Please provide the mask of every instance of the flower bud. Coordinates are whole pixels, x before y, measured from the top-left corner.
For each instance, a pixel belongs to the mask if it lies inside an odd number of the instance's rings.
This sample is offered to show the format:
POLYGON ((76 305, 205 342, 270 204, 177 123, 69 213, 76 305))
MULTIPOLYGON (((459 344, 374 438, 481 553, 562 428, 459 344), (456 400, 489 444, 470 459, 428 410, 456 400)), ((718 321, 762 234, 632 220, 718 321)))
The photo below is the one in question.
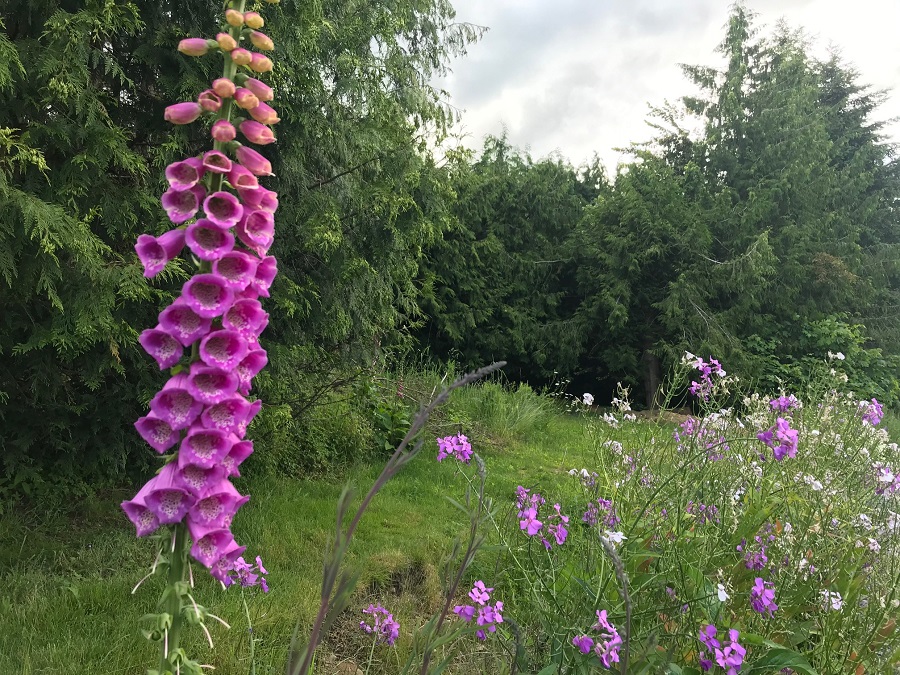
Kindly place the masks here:
POLYGON ((243 85, 252 92, 261 101, 271 101, 274 97, 274 93, 271 87, 270 87, 258 79, 247 77, 243 85))
POLYGON ((178 47, 178 51, 189 56, 202 56, 208 53, 210 47, 209 43, 210 42, 203 38, 188 38, 180 41, 178 47))
POLYGON ((258 31, 252 31, 250 35, 250 40, 253 45, 259 49, 265 51, 269 51, 274 50, 274 42, 266 35, 258 31))
POLYGON ((244 15, 237 11, 233 9, 228 9, 225 13, 225 17, 226 21, 230 26, 238 28, 244 24, 245 20, 244 15))
POLYGON ((256 151, 245 146, 240 146, 236 152, 238 162, 256 176, 274 175, 272 171, 271 163, 262 155, 256 151))
POLYGON ((220 119, 213 124, 211 131, 211 135, 214 140, 222 142, 231 142, 236 136, 236 129, 228 120, 220 119))
POLYGON ((252 53, 249 65, 252 70, 259 73, 268 72, 272 71, 273 67, 273 63, 270 59, 259 53, 252 53))
POLYGON ((220 98, 229 98, 234 95, 236 88, 233 82, 226 78, 218 78, 212 82, 212 89, 220 98))
POLYGON ((251 117, 258 122, 269 125, 273 125, 279 122, 280 120, 275 110, 266 104, 264 103, 260 103, 254 108, 249 110, 251 117))
POLYGON ((276 140, 272 131, 270 128, 259 122, 251 120, 246 120, 240 124, 240 130, 247 140, 255 144, 264 145, 272 143, 276 140))
POLYGON ((198 95, 198 102, 203 110, 207 112, 216 112, 221 108, 222 102, 219 96, 213 91, 213 90, 209 89, 198 95))
POLYGON ((249 27, 253 29, 258 29, 264 27, 264 20, 260 14, 256 12, 245 12, 243 16, 243 21, 249 27))
POLYGON ((241 109, 250 110, 258 106, 260 102, 253 92, 245 88, 237 88, 234 97, 236 103, 241 109))
POLYGON ((234 63, 240 66, 243 65, 247 65, 251 64, 253 54, 244 48, 238 48, 231 51, 231 57, 234 63))
POLYGON ((223 32, 217 34, 216 41, 220 49, 227 52, 230 52, 237 48, 237 42, 231 34, 223 32))
POLYGON ((166 120, 174 124, 179 125, 189 124, 197 119, 203 111, 199 103, 193 102, 183 102, 166 107, 164 116, 166 120))

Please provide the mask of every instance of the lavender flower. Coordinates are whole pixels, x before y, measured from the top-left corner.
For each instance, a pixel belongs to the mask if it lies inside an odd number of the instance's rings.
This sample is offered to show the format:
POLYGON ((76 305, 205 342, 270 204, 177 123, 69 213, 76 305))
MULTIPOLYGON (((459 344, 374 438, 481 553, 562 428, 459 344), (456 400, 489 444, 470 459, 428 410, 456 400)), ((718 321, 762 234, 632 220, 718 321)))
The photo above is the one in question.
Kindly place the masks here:
POLYGON ((770 618, 779 607, 774 601, 775 596, 774 585, 770 582, 765 581, 761 578, 757 577, 750 593, 750 599, 752 608, 758 613, 763 614, 768 613, 770 618))
POLYGON ((495 589, 486 587, 483 581, 479 580, 475 582, 469 596, 477 605, 456 605, 452 611, 467 623, 475 619, 476 623, 480 627, 476 632, 476 637, 481 640, 486 639, 486 632, 492 633, 496 631, 496 626, 503 622, 502 610, 504 604, 498 600, 494 605, 489 605, 490 593, 495 589))
POLYGON ((792 458, 796 456, 799 435, 797 431, 790 428, 790 423, 786 420, 780 417, 777 420, 776 425, 763 432, 757 433, 757 438, 769 447, 773 449, 773 454, 776 461, 782 461, 786 456, 792 458))
POLYGON ((465 435, 460 434, 453 436, 449 436, 437 439, 438 447, 438 452, 437 459, 439 462, 448 457, 452 457, 465 464, 469 464, 472 454, 472 447, 465 435))

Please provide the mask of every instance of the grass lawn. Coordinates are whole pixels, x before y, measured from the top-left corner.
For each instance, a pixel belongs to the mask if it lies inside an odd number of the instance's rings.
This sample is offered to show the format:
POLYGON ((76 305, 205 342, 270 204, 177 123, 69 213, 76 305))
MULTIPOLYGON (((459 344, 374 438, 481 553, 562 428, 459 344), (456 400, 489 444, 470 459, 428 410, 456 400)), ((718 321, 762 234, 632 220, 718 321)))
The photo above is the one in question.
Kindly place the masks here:
MULTIPOLYGON (((87 500, 66 515, 8 514, 0 519, 0 673, 51 673, 136 674, 153 663, 155 648, 140 635, 139 616, 154 610, 163 582, 155 577, 144 583, 133 596, 130 591, 151 566, 156 552, 151 541, 135 539, 132 527, 117 505, 131 494, 124 492, 87 500)), ((216 649, 210 650, 200 629, 187 631, 185 650, 200 662, 215 665, 217 673, 249 673, 248 620, 242 603, 245 598, 256 639, 255 658, 258 673, 283 672, 288 645, 296 622, 307 629, 317 608, 324 550, 334 529, 335 504, 346 481, 360 493, 368 489, 382 467, 376 462, 353 466, 342 475, 306 480, 271 477, 235 480, 238 490, 253 497, 234 521, 236 539, 248 545, 248 556, 262 555, 268 571, 269 595, 252 589, 243 596, 239 587, 224 591, 196 564, 197 601, 232 624, 229 631, 212 621, 211 632, 216 649)), ((388 604, 406 630, 398 643, 401 655, 410 630, 436 609, 440 596, 439 563, 465 525, 464 516, 444 498, 462 499, 466 485, 451 462, 435 463, 436 448, 429 435, 425 450, 380 493, 362 521, 349 560, 364 570, 357 592, 360 607, 378 601, 388 604)), ((501 419, 501 429, 469 433, 474 449, 487 461, 489 493, 511 500, 515 487, 538 476, 568 478, 563 471, 577 464, 590 447, 581 418, 541 415, 525 439, 509 432, 523 421, 501 419)), ((357 613, 341 621, 326 643, 326 650, 365 663, 370 645, 357 628, 357 613)))

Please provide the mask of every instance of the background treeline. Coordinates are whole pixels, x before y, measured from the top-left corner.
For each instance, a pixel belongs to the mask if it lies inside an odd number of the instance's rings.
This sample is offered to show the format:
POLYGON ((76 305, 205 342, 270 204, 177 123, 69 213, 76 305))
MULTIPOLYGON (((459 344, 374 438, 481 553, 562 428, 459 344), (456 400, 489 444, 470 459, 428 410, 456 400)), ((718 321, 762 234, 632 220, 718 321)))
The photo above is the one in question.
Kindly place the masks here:
MULTIPOLYGON (((597 163, 576 169, 561 157, 536 161, 501 138, 488 138, 481 153, 451 147, 430 151, 452 123, 452 110, 431 83, 482 29, 457 22, 447 0, 401 0, 391 3, 302 0, 268 7, 269 31, 279 48, 273 82, 281 118, 272 152, 280 201, 276 246, 280 273, 267 308, 273 317, 264 339, 271 359, 257 390, 266 405, 254 428, 256 469, 299 472, 325 467, 376 446, 404 419, 393 385, 381 387, 392 358, 454 360, 465 366, 506 358, 509 377, 539 384, 567 375, 599 392, 619 380, 637 385, 650 403, 655 385, 685 349, 726 359, 729 369, 765 389, 800 386, 824 368, 826 351, 842 351, 857 391, 892 403, 898 395, 900 256, 898 252, 898 162, 872 117, 880 100, 840 58, 813 60, 802 36, 780 26, 768 36, 755 35, 748 11, 735 6, 721 47, 725 68, 685 68, 695 95, 655 111, 658 136, 612 179, 597 163)), ((162 377, 135 341, 186 278, 187 260, 147 283, 132 251, 137 234, 168 229, 159 201, 165 165, 207 145, 199 127, 173 128, 161 119, 165 105, 193 97, 213 75, 215 59, 187 59, 173 50, 180 37, 214 33, 219 2, 197 0, 8 0, 4 5, 0 43, 0 500, 18 493, 70 495, 147 472, 152 459, 132 429, 162 377)))

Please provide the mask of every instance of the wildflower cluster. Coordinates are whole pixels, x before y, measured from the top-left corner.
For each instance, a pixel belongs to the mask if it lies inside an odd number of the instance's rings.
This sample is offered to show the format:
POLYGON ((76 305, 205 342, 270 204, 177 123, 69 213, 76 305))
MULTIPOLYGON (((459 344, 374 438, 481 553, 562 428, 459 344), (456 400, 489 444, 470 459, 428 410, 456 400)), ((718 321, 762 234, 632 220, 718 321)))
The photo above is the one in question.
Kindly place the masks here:
POLYGON ((709 671, 713 666, 713 660, 721 667, 726 670, 727 675, 736 675, 741 669, 746 652, 745 648, 738 643, 739 632, 733 629, 729 630, 729 643, 723 647, 716 637, 718 631, 714 625, 709 624, 700 630, 699 637, 701 643, 711 654, 712 658, 708 657, 705 651, 700 652, 699 661, 702 671, 709 671))
POLYGON ((800 407, 800 401, 793 395, 787 396, 782 394, 781 396, 770 400, 770 406, 773 412, 780 412, 784 413, 800 407))
POLYGON ((723 459, 726 452, 730 449, 725 436, 719 431, 713 429, 711 425, 691 417, 682 422, 673 434, 673 438, 678 442, 678 450, 684 451, 690 448, 693 443, 706 448, 708 461, 717 461, 723 459))
POLYGON ((596 636, 585 634, 573 638, 572 643, 583 654, 588 654, 592 651, 600 660, 604 667, 611 668, 612 663, 618 663, 620 659, 619 652, 623 642, 616 628, 608 619, 606 610, 597 610, 597 621, 591 628, 600 635, 596 636))
POLYGON ((438 450, 437 461, 441 461, 449 456, 455 458, 464 464, 469 464, 473 451, 470 443, 465 435, 460 434, 441 438, 436 439, 438 444, 438 450))
POLYGON ((482 580, 476 581, 468 595, 475 604, 471 605, 456 605, 452 611, 468 623, 475 619, 476 623, 480 628, 476 631, 476 635, 481 641, 486 638, 486 631, 491 633, 496 632, 497 625, 503 622, 502 612, 504 603, 497 601, 494 605, 489 604, 490 595, 494 588, 486 588, 482 580))
POLYGON ((686 513, 695 517, 699 525, 704 525, 708 523, 716 523, 720 522, 719 511, 718 507, 712 504, 709 505, 701 503, 698 504, 690 500, 686 507, 686 513))
POLYGON ((776 461, 781 461, 786 457, 794 458, 796 455, 799 437, 799 432, 791 428, 789 422, 783 418, 778 417, 775 425, 765 431, 757 433, 757 438, 766 445, 773 450, 773 454, 776 461))
POLYGON ((142 537, 160 527, 186 521, 193 543, 190 553, 224 583, 242 551, 229 530, 233 516, 249 497, 241 496, 228 479, 253 450, 252 441, 244 440, 247 428, 263 403, 247 400, 253 380, 268 360, 258 340, 269 319, 258 298, 267 297, 276 272, 276 258, 266 255, 273 242, 277 195, 260 185, 257 177, 272 175, 271 164, 256 151, 235 141, 235 123, 248 142, 265 145, 275 140, 268 126, 279 122, 276 112, 264 102, 273 100, 272 88, 247 74, 267 72, 273 68, 268 56, 236 46, 245 37, 259 50, 272 50, 271 39, 256 30, 264 21, 256 12, 226 11, 226 26, 214 41, 194 37, 180 42, 179 51, 195 57, 217 49, 225 58, 224 77, 218 79, 193 102, 180 103, 166 108, 165 118, 175 124, 188 124, 205 115, 213 119, 214 150, 170 164, 165 173, 169 186, 161 202, 173 224, 179 226, 159 237, 140 235, 135 248, 148 278, 156 275, 187 246, 198 264, 200 272, 187 281, 175 302, 160 313, 158 325, 141 333, 140 343, 162 369, 171 368, 172 376, 150 403, 150 412, 135 423, 136 429, 158 454, 179 446, 160 472, 122 506, 142 537))
POLYGON ((223 582, 226 587, 238 583, 243 587, 259 586, 263 591, 267 593, 269 589, 266 579, 262 576, 268 573, 264 567, 260 555, 255 558, 255 566, 246 562, 243 557, 238 557, 234 562, 223 582))
POLYGON ((763 614, 768 613, 770 618, 779 607, 774 601, 775 597, 774 584, 759 577, 757 577, 750 593, 750 600, 752 608, 758 613, 763 614))
POLYGON ((704 361, 702 357, 698 357, 686 351, 686 353, 681 362, 699 371, 700 375, 699 380, 692 380, 689 389, 691 394, 707 402, 714 389, 713 375, 719 378, 725 378, 726 374, 719 361, 710 357, 709 362, 704 361))
POLYGON ((752 544, 748 545, 746 539, 742 539, 736 550, 744 554, 745 568, 753 570, 762 570, 768 565, 769 559, 766 553, 769 545, 775 541, 774 527, 770 523, 766 523, 755 536, 752 544))
POLYGON ((881 462, 877 462, 873 465, 876 471, 876 482, 875 493, 879 495, 888 496, 900 491, 900 473, 894 471, 893 469, 881 462))
POLYGON ((873 426, 877 426, 881 421, 884 415, 883 407, 874 397, 869 401, 861 401, 859 404, 859 409, 862 414, 862 419, 863 423, 873 426))
POLYGON ((554 540, 557 545, 565 544, 568 534, 566 526, 569 522, 569 517, 561 513, 560 503, 553 504, 553 510, 542 521, 538 519, 540 509, 547 501, 538 493, 530 494, 530 490, 526 489, 522 486, 518 486, 516 490, 516 506, 518 510, 519 526, 529 537, 540 535, 542 543, 548 551, 552 547, 554 540))
POLYGON ((590 502, 582 517, 582 522, 592 527, 600 523, 607 529, 612 529, 619 524, 620 520, 613 505, 611 500, 599 498, 594 501, 590 502))
POLYGON ((369 634, 375 635, 377 642, 393 646, 399 635, 400 626, 391 613, 379 604, 375 605, 370 604, 367 608, 362 610, 362 614, 367 614, 371 616, 371 624, 365 619, 359 622, 360 629, 369 634))

